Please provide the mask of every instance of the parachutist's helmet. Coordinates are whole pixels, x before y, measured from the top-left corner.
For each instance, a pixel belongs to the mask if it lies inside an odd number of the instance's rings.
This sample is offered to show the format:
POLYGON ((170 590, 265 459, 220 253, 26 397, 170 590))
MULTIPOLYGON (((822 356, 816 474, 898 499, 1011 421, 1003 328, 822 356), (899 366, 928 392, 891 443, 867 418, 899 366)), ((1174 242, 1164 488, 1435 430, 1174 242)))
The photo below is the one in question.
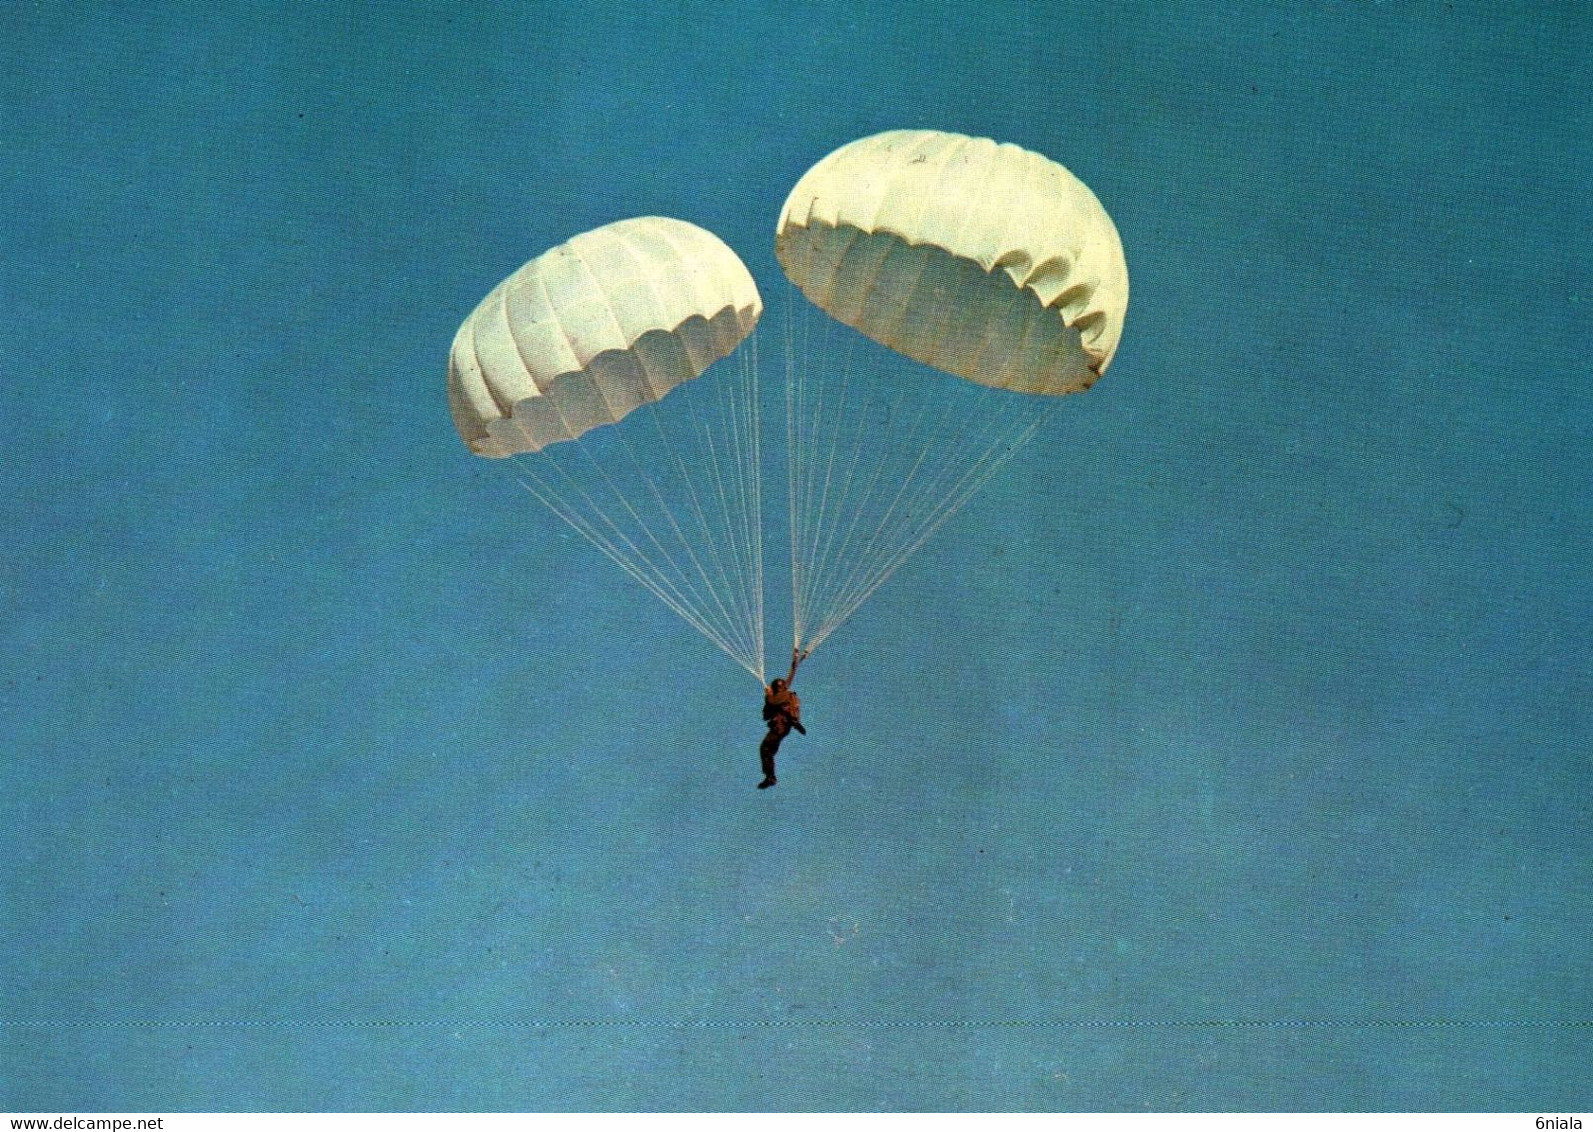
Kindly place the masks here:
POLYGON ((787 683, 783 678, 775 678, 771 683, 771 689, 776 692, 785 690, 787 683))

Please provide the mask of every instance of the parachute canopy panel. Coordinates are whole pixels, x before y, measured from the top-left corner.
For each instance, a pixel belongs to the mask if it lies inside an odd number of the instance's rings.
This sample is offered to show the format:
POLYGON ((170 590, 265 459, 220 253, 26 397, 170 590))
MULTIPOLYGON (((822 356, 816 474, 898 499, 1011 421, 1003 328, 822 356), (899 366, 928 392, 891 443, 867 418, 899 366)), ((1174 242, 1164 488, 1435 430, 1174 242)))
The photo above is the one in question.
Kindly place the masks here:
POLYGON ((575 237, 531 260, 488 294, 455 335, 448 367, 448 396, 456 428, 474 453, 492 458, 534 451, 620 420, 643 404, 655 401, 733 351, 755 326, 763 307, 752 276, 734 252, 713 234, 679 219, 648 217, 619 221, 575 237))
POLYGON ((1062 394, 1086 390, 1106 369, 1120 341, 1128 297, 1127 267, 1117 229, 1091 190, 1058 163, 1014 145, 938 131, 891 131, 851 142, 814 165, 790 192, 777 225, 776 253, 787 274, 817 306, 880 343, 931 366, 981 384, 1039 394, 1062 394))

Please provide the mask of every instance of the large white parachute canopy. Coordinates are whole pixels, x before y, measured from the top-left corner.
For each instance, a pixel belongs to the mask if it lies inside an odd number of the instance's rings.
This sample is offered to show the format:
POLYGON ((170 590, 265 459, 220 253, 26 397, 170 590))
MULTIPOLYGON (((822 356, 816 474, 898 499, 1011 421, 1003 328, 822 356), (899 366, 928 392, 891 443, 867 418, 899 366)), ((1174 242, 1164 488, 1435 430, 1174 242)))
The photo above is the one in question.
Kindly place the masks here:
POLYGON ((577 236, 530 261, 496 287, 463 323, 454 340, 448 368, 448 393, 456 427, 474 453, 492 458, 533 451, 621 420, 640 405, 657 400, 729 353, 753 330, 763 307, 753 279, 737 255, 712 233, 684 221, 649 216, 616 222, 577 236))
POLYGON ((854 141, 821 160, 792 188, 778 221, 775 252, 788 275, 813 303, 869 337, 925 364, 982 384, 1024 392, 1058 395, 1087 389, 1108 366, 1121 337, 1128 296, 1128 274, 1117 229, 1091 190, 1057 162, 1017 146, 940 131, 898 129, 854 141))
MULTIPOLYGON (((934 130, 897 130, 853 141, 816 163, 793 187, 777 220, 775 252, 788 277, 816 306, 874 341, 954 378, 880 357, 855 374, 853 344, 794 351, 802 360, 789 374, 787 399, 795 638, 814 648, 840 625, 1031 437, 1057 396, 1086 390, 1106 371, 1121 338, 1128 296, 1128 274, 1117 229, 1091 190, 1060 164, 1018 146, 934 130)), ((807 326, 787 332, 788 346, 813 337, 807 326)))
POLYGON ((753 331, 763 307, 753 279, 737 255, 714 235, 683 220, 649 217, 619 221, 574 237, 533 259, 492 290, 458 329, 449 356, 447 390, 455 427, 472 452, 485 457, 510 457, 524 487, 760 681, 763 673, 763 608, 758 385, 755 352, 736 349, 753 331), (710 374, 704 372, 734 352, 739 355, 710 374))

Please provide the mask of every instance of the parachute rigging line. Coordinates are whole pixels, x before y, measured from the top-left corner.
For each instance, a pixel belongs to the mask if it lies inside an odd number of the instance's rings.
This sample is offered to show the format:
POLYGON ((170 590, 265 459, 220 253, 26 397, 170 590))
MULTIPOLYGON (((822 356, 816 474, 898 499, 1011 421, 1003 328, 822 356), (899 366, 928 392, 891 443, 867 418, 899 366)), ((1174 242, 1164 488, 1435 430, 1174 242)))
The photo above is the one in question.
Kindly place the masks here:
POLYGON ((755 334, 749 346, 702 377, 675 390, 666 402, 650 401, 617 427, 588 432, 576 439, 514 456, 522 487, 760 682, 764 679, 764 620, 759 369, 755 334))
POLYGON ((816 345, 812 328, 815 313, 805 308, 797 329, 795 288, 789 288, 785 323, 788 498, 790 508, 794 635, 797 646, 815 649, 842 625, 1034 435, 1056 400, 968 383, 893 356, 865 363, 867 372, 858 372, 862 336, 840 329, 828 319, 816 345))

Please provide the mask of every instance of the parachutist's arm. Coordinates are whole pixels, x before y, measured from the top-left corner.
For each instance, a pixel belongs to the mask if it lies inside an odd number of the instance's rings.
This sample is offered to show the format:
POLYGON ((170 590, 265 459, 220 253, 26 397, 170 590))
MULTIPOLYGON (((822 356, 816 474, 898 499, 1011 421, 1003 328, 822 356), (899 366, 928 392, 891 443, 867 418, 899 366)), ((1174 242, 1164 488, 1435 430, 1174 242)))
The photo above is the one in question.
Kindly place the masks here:
POLYGON ((802 650, 798 647, 794 645, 792 653, 792 660, 789 672, 786 679, 787 687, 793 682, 799 665, 808 655, 808 651, 802 650))

